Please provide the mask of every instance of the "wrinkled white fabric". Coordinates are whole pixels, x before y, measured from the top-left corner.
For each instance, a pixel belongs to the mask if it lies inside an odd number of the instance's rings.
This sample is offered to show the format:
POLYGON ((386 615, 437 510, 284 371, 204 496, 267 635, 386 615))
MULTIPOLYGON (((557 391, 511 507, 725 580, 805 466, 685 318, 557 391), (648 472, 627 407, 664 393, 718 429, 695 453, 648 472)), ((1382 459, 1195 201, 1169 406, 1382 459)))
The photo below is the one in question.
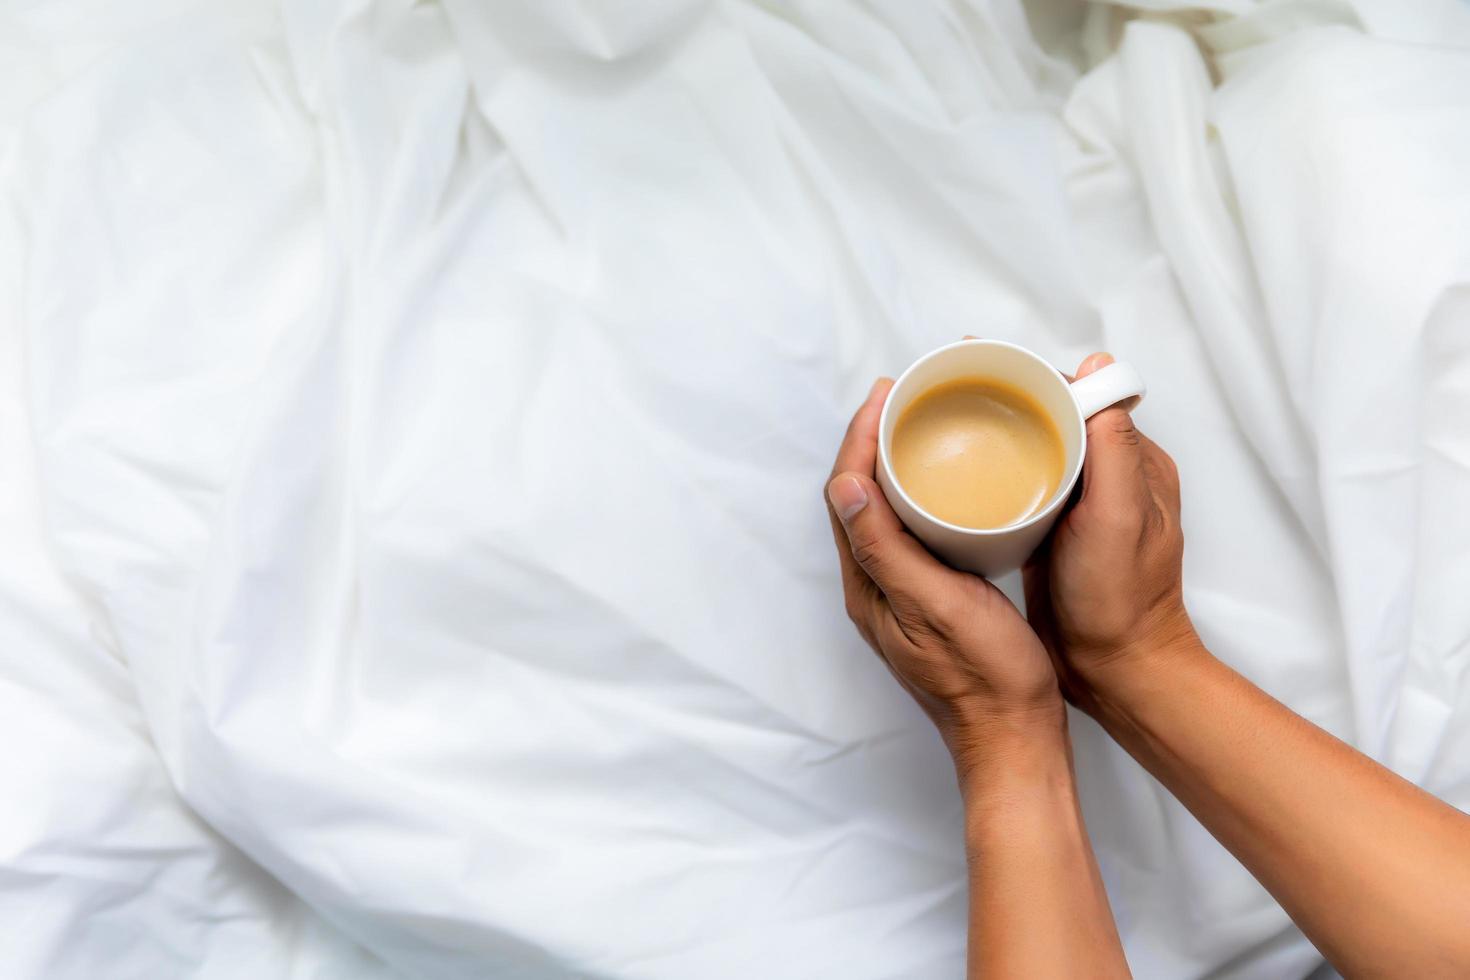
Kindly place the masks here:
MULTIPOLYGON (((1024 342, 1064 367, 1105 348, 1138 363, 1152 388, 1138 421, 1177 458, 1184 482, 1188 604, 1215 652, 1295 709, 1462 808, 1470 799, 1470 190, 1470 9, 1455 0, 1230 0, 1083 5, 985 0, 862 3, 317 0, 269 4, 53 2, 0 8, 0 729, 10 749, 0 764, 0 970, 8 977, 954 977, 962 972, 965 905, 959 803, 943 746, 844 620, 820 490, 843 424, 873 377, 966 332, 1024 342)), ((1322 962, 1270 898, 1186 811, 1082 717, 1073 723, 1086 816, 1136 976, 1304 977, 1322 962)))

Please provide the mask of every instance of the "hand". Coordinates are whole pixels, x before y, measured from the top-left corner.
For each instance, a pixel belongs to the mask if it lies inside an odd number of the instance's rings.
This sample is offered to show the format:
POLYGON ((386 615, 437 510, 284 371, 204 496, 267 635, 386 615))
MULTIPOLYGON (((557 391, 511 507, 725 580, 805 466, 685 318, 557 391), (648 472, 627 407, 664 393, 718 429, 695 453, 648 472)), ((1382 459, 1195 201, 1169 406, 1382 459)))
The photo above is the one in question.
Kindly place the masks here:
MULTIPOLYGON (((1087 423, 1088 437, 1081 497, 1058 523, 1047 543, 1030 559, 1025 570, 1025 594, 1030 621, 1054 658, 1064 694, 1081 708, 1092 711, 1090 688, 1098 673, 1150 651, 1164 650, 1194 639, 1194 631, 1184 607, 1181 582, 1183 545, 1178 474, 1171 457, 1135 428, 1125 407, 1112 407, 1096 414, 1087 423)), ((1110 354, 1093 354, 1080 365, 1080 378, 1112 362, 1110 354)))
POLYGON ((1042 643, 1006 596, 982 578, 944 566, 906 531, 874 480, 880 412, 893 381, 880 378, 852 420, 838 454, 826 495, 840 563, 847 609, 858 630, 936 724, 950 749, 963 779, 1006 734, 1033 732, 1038 725, 1056 732, 1065 728, 1065 714, 1056 676, 1042 643))

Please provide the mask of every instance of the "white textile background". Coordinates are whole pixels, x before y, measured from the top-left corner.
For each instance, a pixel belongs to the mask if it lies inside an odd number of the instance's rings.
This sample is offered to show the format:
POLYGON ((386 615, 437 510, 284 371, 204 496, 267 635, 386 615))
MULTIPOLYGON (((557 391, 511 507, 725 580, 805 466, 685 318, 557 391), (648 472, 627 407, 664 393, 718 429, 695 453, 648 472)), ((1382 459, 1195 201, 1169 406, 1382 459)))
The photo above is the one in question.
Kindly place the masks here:
MULTIPOLYGON (((1179 461, 1185 499, 1187 602, 1215 652, 1298 711, 1463 808, 1470 802, 1470 7, 1455 0, 1141 0, 1128 4, 970 0, 639 0, 307 0, 299 2, 0 3, 0 740, 0 972, 9 977, 947 978, 962 973, 964 900, 958 800, 943 746, 844 620, 820 490, 843 425, 874 377, 966 332, 1018 341, 1069 367, 1095 348, 1135 361, 1151 384, 1139 423, 1179 461)), ((1264 891, 1148 776, 1081 717, 1073 724, 1086 814, 1136 976, 1305 977, 1321 961, 1264 891)))

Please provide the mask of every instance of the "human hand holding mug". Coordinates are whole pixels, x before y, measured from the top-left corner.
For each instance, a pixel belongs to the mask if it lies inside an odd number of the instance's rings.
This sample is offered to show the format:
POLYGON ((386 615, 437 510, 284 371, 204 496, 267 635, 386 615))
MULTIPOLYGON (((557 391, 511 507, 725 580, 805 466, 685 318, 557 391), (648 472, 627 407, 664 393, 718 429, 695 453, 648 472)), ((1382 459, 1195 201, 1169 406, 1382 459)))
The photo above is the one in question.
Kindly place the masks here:
MULTIPOLYGON (((1180 489, 1177 468, 1167 453, 1134 426, 1130 414, 1119 407, 1109 407, 1087 420, 1088 437, 1081 498, 1057 522, 1053 536, 1027 561, 1024 578, 1028 619, 1053 656, 1064 691, 1073 702, 1090 711, 1093 697, 1090 685, 1100 672, 1128 660, 1189 644, 1197 639, 1183 602, 1182 575, 1183 537, 1180 520, 1180 489)), ((1078 369, 1077 385, 1114 365, 1110 354, 1093 354, 1078 369)))
POLYGON ((906 531, 875 479, 880 414, 894 383, 880 378, 850 423, 825 490, 841 569, 847 612, 861 634, 935 723, 954 757, 963 789, 987 752, 1014 733, 1028 737, 1045 730, 1051 737, 1063 731, 1065 715, 1055 674, 1042 644, 1015 606, 985 579, 944 566, 906 531))

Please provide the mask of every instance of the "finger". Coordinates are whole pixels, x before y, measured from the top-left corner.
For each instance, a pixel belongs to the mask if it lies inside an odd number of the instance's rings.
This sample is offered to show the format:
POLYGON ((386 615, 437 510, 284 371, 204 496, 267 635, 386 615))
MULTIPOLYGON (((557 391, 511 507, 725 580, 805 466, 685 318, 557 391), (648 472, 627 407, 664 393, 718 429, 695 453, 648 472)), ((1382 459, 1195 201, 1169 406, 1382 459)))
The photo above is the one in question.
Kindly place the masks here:
POLYGON ((855 413, 847 429, 837 455, 832 474, 847 471, 853 471, 871 475, 874 471, 877 452, 879 422, 884 402, 894 383, 892 379, 880 377, 875 382, 862 404, 855 413))
POLYGON ((1131 416, 1119 407, 1102 410, 1087 421, 1087 442, 1083 474, 1083 492, 1078 507, 1099 507, 1106 511, 1119 512, 1137 505, 1140 498, 1146 499, 1150 492, 1144 468, 1144 454, 1140 434, 1134 425, 1131 416))
POLYGON ((829 501, 828 510, 838 557, 845 605, 848 616, 866 640, 876 648, 875 641, 886 601, 880 591, 853 557, 847 537, 829 501))
POLYGON ((862 473, 842 472, 828 484, 829 499, 845 533, 851 557, 891 602, 922 606, 925 597, 942 595, 950 572, 907 532, 871 477, 862 473))
POLYGON ((1080 364, 1075 377, 1080 379, 1112 363, 1114 359, 1111 355, 1105 352, 1097 352, 1086 357, 1080 364))
MULTIPOLYGON (((853 557, 847 537, 828 496, 824 494, 840 566, 845 601, 849 616, 871 645, 876 634, 882 595, 853 557)), ((878 421, 883 403, 893 383, 891 379, 879 378, 870 390, 863 403, 854 414, 838 452, 833 472, 848 468, 872 474, 876 458, 878 421)))
MULTIPOLYGON (((1086 423, 1088 439, 1083 474, 1082 500, 1092 499, 1093 504, 1120 504, 1136 499, 1139 491, 1146 489, 1142 465, 1143 454, 1139 442, 1140 437, 1127 410, 1121 406, 1112 406, 1092 416, 1086 423)), ((1114 362, 1112 355, 1106 352, 1096 352, 1086 357, 1078 367, 1076 378, 1080 380, 1114 362)))
MULTIPOLYGON (((1111 354, 1104 352, 1097 352, 1086 357, 1079 367, 1075 377, 1067 376, 1070 384, 1085 377, 1113 363, 1114 359, 1111 354)), ((1118 403, 1114 407, 1130 413, 1141 401, 1141 397, 1135 396, 1126 399, 1118 403)))
POLYGON ((1105 357, 1110 361, 1112 356, 1104 353, 1096 353, 1090 355, 1082 361, 1075 375, 1062 372, 1062 375, 1070 385, 1090 373, 1105 365, 1106 361, 1099 361, 1105 357))
MULTIPOLYGON (((838 451, 831 475, 847 470, 872 475, 876 464, 878 424, 883 404, 893 383, 891 379, 879 377, 851 420, 838 451)), ((829 517, 840 559, 843 563, 844 581, 852 574, 862 575, 861 571, 851 557, 846 536, 825 492, 824 499, 828 505, 829 517)))

